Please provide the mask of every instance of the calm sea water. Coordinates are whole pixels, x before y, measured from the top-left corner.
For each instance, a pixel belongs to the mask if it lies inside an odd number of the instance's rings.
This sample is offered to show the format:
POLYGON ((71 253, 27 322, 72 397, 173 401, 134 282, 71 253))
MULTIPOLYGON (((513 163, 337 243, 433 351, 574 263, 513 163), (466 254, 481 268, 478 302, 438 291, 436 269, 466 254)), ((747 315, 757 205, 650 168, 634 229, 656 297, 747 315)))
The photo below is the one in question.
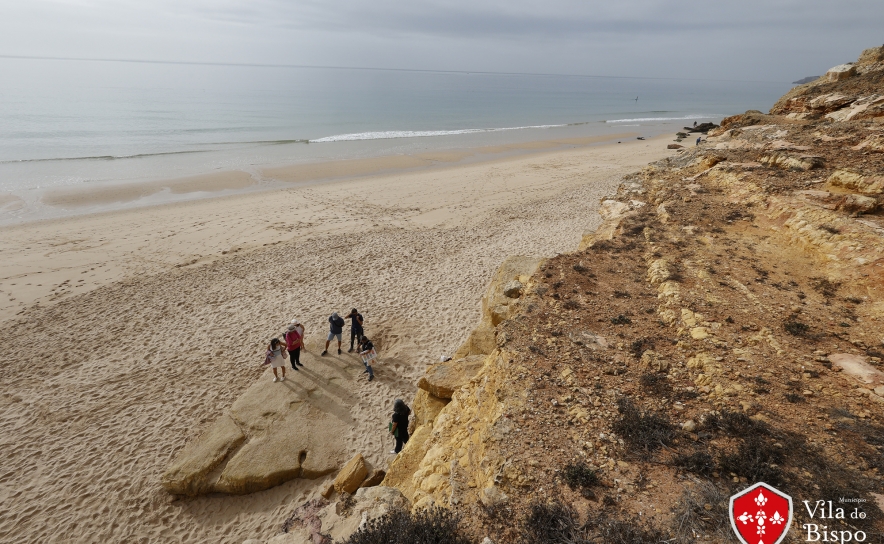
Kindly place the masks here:
POLYGON ((12 214, 21 219, 46 215, 39 207, 39 194, 50 188, 163 179, 228 169, 255 171, 262 166, 417 152, 636 131, 648 136, 696 121, 714 120, 748 109, 766 110, 791 86, 781 83, 424 72, 345 69, 182 65, 0 59, 0 195, 17 195, 29 204, 12 214))

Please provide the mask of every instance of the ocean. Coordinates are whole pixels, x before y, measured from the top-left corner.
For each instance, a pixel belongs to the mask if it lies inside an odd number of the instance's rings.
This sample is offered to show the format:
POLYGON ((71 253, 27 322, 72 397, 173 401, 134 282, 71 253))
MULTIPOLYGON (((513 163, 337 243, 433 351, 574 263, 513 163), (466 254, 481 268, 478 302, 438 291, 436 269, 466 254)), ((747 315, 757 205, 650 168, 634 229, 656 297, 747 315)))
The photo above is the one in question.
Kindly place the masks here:
MULTIPOLYGON (((41 204, 40 197, 46 190, 143 182, 229 170, 257 173, 262 167, 449 150, 630 132, 650 136, 752 109, 767 110, 791 85, 785 82, 756 82, 386 70, 366 69, 176 64, 0 58, 0 223, 5 224, 74 213, 41 204)), ((178 195, 190 199, 206 195, 178 195)))

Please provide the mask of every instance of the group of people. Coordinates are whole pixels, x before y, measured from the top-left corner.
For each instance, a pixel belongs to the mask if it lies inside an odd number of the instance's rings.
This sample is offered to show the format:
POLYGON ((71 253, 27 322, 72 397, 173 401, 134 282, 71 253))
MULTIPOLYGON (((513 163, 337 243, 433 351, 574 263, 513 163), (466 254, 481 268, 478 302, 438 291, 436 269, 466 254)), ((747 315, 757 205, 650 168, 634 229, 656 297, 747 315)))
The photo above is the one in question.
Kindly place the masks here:
MULTIPOLYGON (((329 332, 324 349, 320 355, 326 357, 331 342, 336 339, 338 343, 337 350, 338 354, 342 354, 343 329, 346 323, 345 319, 351 320, 349 353, 357 349, 362 359, 369 382, 374 379, 372 364, 377 355, 373 344, 364 334, 364 317, 353 307, 348 315, 341 317, 336 311, 328 318, 329 332)), ((297 319, 293 319, 281 337, 272 337, 265 354, 265 364, 270 364, 274 375, 273 382, 286 381, 286 358, 290 361, 292 369, 296 371, 305 366, 300 361, 300 352, 304 345, 305 328, 297 319)), ((395 448, 390 454, 398 454, 409 439, 408 422, 411 411, 402 399, 396 399, 392 416, 388 429, 396 442, 395 448)))
MULTIPOLYGON (((350 344, 348 352, 353 352, 356 348, 362 358, 365 369, 364 373, 368 374, 368 381, 372 381, 374 377, 372 362, 376 357, 376 352, 373 344, 364 334, 364 318, 354 307, 345 317, 341 317, 336 311, 328 318, 329 326, 329 332, 324 349, 320 356, 326 356, 331 342, 336 338, 338 343, 337 350, 338 354, 342 354, 342 347, 343 329, 346 323, 345 319, 351 319, 350 344)), ((303 365, 300 361, 300 352, 304 345, 304 339, 305 329, 298 319, 293 319, 290 323, 281 337, 275 337, 271 339, 265 354, 265 364, 270 364, 274 374, 273 382, 286 381, 286 359, 290 361, 292 370, 298 371, 303 365)))

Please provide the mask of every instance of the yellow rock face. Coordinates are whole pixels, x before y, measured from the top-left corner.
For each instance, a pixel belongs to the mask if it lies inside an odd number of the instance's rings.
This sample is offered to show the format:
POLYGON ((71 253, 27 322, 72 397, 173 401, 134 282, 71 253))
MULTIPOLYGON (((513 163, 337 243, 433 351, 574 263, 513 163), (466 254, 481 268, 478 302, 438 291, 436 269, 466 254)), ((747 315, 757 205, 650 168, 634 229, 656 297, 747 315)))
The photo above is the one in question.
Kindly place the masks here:
MULTIPOLYGON (((452 361, 433 366, 421 382, 421 390, 415 398, 415 429, 409 441, 390 466, 382 485, 396 488, 411 502, 416 510, 436 505, 447 506, 453 503, 500 500, 504 496, 497 487, 505 460, 496 453, 496 443, 512 431, 511 424, 500 416, 506 408, 519 405, 525 399, 506 394, 513 370, 509 354, 498 349, 494 339, 495 325, 491 314, 509 314, 519 301, 504 295, 505 286, 516 279, 525 285, 525 292, 533 288, 527 283, 543 261, 521 257, 511 257, 501 266, 482 301, 483 315, 479 325, 452 361), (435 376, 441 369, 453 375, 465 374, 441 388, 441 376, 435 376), (440 396, 451 395, 451 401, 444 405, 440 396), (466 374, 457 370, 468 369, 466 374)), ((586 417, 587 413, 575 414, 575 418, 586 417)))
POLYGON ((884 193, 884 176, 866 176, 846 170, 836 170, 828 179, 828 183, 833 186, 852 190, 866 194, 880 194, 884 193))
POLYGON ((357 490, 368 475, 368 469, 365 460, 361 454, 357 454, 343 467, 334 481, 334 489, 339 493, 353 493, 357 490))
POLYGON ((456 359, 431 365, 418 383, 418 387, 433 396, 440 399, 451 399, 454 392, 469 382, 483 366, 485 355, 472 355, 461 359, 456 359))

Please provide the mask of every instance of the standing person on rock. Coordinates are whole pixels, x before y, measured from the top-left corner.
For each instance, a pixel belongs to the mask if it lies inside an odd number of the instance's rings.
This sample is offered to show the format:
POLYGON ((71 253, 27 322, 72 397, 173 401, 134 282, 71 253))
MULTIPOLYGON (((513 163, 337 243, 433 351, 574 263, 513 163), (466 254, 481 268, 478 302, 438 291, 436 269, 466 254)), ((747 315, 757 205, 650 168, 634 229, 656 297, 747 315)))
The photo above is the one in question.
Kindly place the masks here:
POLYGON ((273 382, 281 381, 285 381, 286 377, 285 359, 287 358, 285 347, 278 338, 273 338, 267 348, 265 360, 268 360, 272 368, 274 376, 273 382), (281 378, 277 375, 277 368, 281 368, 281 378))
POLYGON ((287 328, 284 338, 285 338, 286 346, 290 359, 291 365, 294 370, 299 370, 298 366, 304 366, 300 361, 300 353, 303 343, 304 328, 297 319, 293 319, 287 328))
POLYGON ((394 411, 392 416, 392 420, 390 424, 390 433, 395 437, 396 443, 395 449, 389 453, 394 454, 398 454, 409 439, 408 429, 411 410, 401 399, 396 399, 394 403, 394 411))
POLYGON ((345 324, 344 319, 340 317, 338 313, 334 312, 329 318, 328 321, 330 325, 330 330, 324 350, 321 354, 322 357, 328 354, 328 348, 332 340, 336 337, 338 342, 338 355, 342 353, 341 349, 342 339, 342 331, 345 324))
POLYGON ((359 342, 364 333, 363 325, 364 321, 363 316, 358 312, 356 308, 352 308, 350 313, 343 318, 351 320, 350 346, 348 352, 354 352, 354 341, 359 342))

